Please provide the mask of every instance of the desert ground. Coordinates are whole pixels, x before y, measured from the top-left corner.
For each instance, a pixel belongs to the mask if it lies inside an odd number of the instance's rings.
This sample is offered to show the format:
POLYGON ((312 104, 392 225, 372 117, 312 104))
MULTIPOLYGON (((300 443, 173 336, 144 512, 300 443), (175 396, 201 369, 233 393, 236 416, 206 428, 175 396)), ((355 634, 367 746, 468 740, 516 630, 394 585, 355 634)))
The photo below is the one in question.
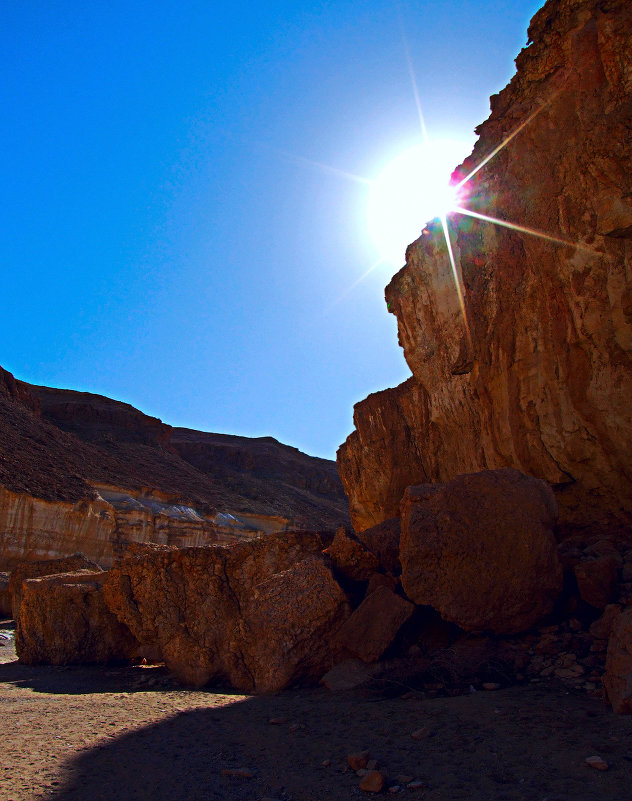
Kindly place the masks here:
MULTIPOLYGON (((214 799, 301 801, 340 801, 373 796, 359 789, 360 779, 348 766, 347 755, 367 749, 389 776, 382 794, 427 801, 519 801, 626 801, 632 794, 632 716, 616 716, 601 700, 572 693, 557 683, 534 683, 454 697, 426 698, 401 686, 377 686, 341 692, 318 688, 290 690, 274 696, 243 696, 216 686, 193 692, 176 684, 163 667, 31 667, 18 663, 11 640, 0 649, 0 798, 4 801, 51 799, 58 801, 145 801, 202 801, 214 799), (606 771, 590 768, 585 759, 597 755, 609 764, 606 771)), ((0 628, 11 631, 7 621, 0 628)))

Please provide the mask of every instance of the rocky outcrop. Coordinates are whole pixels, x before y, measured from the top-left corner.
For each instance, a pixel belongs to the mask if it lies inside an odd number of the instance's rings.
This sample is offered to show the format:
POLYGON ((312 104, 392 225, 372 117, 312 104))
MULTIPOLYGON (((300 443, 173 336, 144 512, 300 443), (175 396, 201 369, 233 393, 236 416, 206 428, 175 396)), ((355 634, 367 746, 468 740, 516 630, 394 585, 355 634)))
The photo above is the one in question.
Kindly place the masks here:
POLYGON ((348 602, 322 555, 323 541, 313 532, 288 532, 233 545, 167 551, 123 559, 113 567, 103 588, 107 606, 127 626, 141 645, 157 649, 173 672, 185 683, 200 687, 215 677, 226 679, 240 691, 272 692, 300 680, 320 678, 336 661, 332 645, 336 632, 349 614, 348 602))
POLYGON ((471 211, 521 226, 513 229, 461 214, 451 214, 449 225, 463 307, 460 303, 441 225, 434 222, 406 252, 406 265, 385 290, 388 309, 397 316, 400 342, 413 376, 398 388, 374 394, 355 407, 355 430, 339 450, 338 463, 356 531, 395 516, 407 485, 447 481, 459 474, 512 466, 552 484, 560 507, 560 535, 584 530, 629 531, 632 520, 632 282, 632 139, 629 134, 632 85, 632 7, 627 0, 550 0, 534 17, 529 29, 530 45, 518 56, 516 77, 492 102, 492 116, 478 128, 479 138, 473 153, 459 169, 455 178, 468 177, 459 203, 471 211))
POLYGON ((27 664, 51 664, 55 665, 121 662, 129 661, 138 649, 138 644, 127 629, 108 609, 103 601, 102 588, 106 573, 82 570, 76 572, 32 578, 23 582, 20 609, 16 630, 16 649, 21 662, 27 664))
POLYGON ((615 712, 621 714, 632 714, 632 607, 628 607, 616 617, 612 625, 612 631, 608 645, 606 664, 606 671, 603 681, 607 696, 615 712))
POLYGON ((14 615, 12 613, 11 596, 9 589, 9 573, 5 572, 0 572, 0 619, 10 618, 14 615))
POLYGON ((546 482, 528 477, 511 468, 461 476, 446 484, 428 484, 407 488, 402 504, 402 530, 400 555, 402 566, 402 583, 406 595, 417 604, 431 606, 445 619, 468 631, 490 631, 501 635, 524 631, 551 612, 562 587, 562 571, 553 530, 558 509, 552 492, 546 482))
POLYGON ((0 570, 9 570, 21 560, 62 557, 79 550, 106 567, 134 541, 189 546, 244 539, 293 527, 334 528, 348 520, 342 487, 333 462, 310 457, 269 437, 253 439, 173 428, 127 405, 99 395, 27 385, 0 368, 0 570))
POLYGON ((81 553, 75 553, 71 556, 54 559, 47 559, 23 562, 17 565, 15 569, 11 572, 8 584, 8 592, 11 599, 11 605, 12 617, 17 620, 19 616, 19 611, 21 602, 23 582, 28 579, 59 574, 64 574, 82 571, 87 571, 91 573, 102 573, 100 566, 87 558, 81 553))

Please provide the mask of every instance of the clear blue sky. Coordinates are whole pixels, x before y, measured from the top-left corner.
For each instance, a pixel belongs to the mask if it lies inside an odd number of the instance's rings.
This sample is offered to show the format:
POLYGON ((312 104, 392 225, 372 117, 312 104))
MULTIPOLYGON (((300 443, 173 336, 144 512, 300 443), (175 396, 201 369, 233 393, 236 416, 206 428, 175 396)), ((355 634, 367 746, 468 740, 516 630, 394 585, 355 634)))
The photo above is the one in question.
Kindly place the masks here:
POLYGON ((508 82, 537 2, 330 2, 134 2, 19 1, 1 4, 0 34, 2 167, 0 363, 25 381, 101 393, 130 403, 170 424, 251 436, 270 435, 314 455, 331 457, 352 428, 352 405, 373 391, 397 384, 409 375, 397 344, 395 319, 386 312, 382 291, 393 270, 379 267, 351 291, 346 291, 376 259, 365 218, 367 187, 309 163, 317 162, 369 178, 420 135, 401 32, 404 28, 430 134, 474 141, 473 128, 488 116, 488 97, 508 82))

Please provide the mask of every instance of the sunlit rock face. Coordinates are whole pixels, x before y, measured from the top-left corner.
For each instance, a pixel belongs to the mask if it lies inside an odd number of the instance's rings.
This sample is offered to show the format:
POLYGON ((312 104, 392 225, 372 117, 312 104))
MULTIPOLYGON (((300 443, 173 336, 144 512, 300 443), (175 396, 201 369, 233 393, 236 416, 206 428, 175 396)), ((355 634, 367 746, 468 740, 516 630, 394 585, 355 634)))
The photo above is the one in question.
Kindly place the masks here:
POLYGON ((407 250, 406 264, 385 290, 388 307, 398 318, 399 341, 414 377, 397 388, 372 395, 355 407, 355 430, 338 451, 338 464, 357 531, 397 515, 402 494, 408 485, 449 480, 457 474, 510 466, 552 483, 559 503, 561 534, 584 527, 610 529, 629 526, 632 519, 632 135, 632 6, 628 1, 560 0, 548 2, 535 16, 529 29, 530 44, 517 58, 517 74, 501 93, 491 99, 492 116, 478 128, 479 142, 458 173, 463 178, 528 119, 521 131, 466 184, 462 207, 550 235, 562 243, 455 213, 449 223, 469 334, 454 283, 441 224, 434 224, 407 250))

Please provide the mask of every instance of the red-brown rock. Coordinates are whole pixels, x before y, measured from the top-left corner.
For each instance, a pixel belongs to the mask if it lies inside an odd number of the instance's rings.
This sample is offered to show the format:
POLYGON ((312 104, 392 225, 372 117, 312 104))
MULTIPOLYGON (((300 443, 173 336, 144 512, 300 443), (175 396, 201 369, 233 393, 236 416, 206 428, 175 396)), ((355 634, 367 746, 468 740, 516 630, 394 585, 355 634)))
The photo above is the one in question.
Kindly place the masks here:
POLYGON ((339 527, 331 544, 326 551, 337 571, 353 581, 367 581, 378 569, 379 564, 376 556, 372 553, 356 538, 355 534, 344 527, 339 527))
POLYGON ((51 664, 56 665, 128 661, 136 652, 138 644, 125 625, 119 622, 103 602, 102 587, 107 573, 83 570, 78 572, 45 576, 24 581, 22 585, 20 611, 16 629, 16 650, 21 662, 28 664, 51 664))
POLYGON ((486 155, 507 144, 467 182, 461 205, 475 212, 520 225, 520 232, 462 214, 452 214, 449 221, 458 285, 457 291, 441 224, 432 224, 406 252, 406 266, 394 276, 386 291, 387 308, 397 316, 399 340, 413 377, 399 387, 372 395, 355 407, 353 432, 339 451, 338 463, 356 531, 395 515, 406 485, 448 481, 458 474, 512 466, 554 485, 560 509, 561 531, 629 529, 632 519, 632 282, 632 205, 629 77, 632 66, 632 4, 625 0, 549 0, 533 19, 529 29, 530 45, 518 55, 516 75, 500 94, 493 97, 491 117, 479 127, 475 150, 457 172, 464 177, 481 165, 486 155))
POLYGON ((71 556, 55 559, 24 562, 17 565, 10 575, 8 590, 12 600, 12 606, 13 618, 18 619, 20 607, 22 585, 25 580, 49 575, 71 573, 85 570, 93 572, 101 572, 100 566, 79 552, 71 556))
POLYGON ((603 683, 609 700, 616 714, 632 714, 632 607, 628 607, 615 619, 608 645, 606 664, 606 672, 603 678, 603 683))
POLYGON ((618 560, 612 554, 580 562, 574 568, 574 573, 577 580, 578 587, 581 598, 591 605, 599 609, 603 609, 615 599, 619 566, 618 560))
POLYGON ((357 539, 377 558, 380 569, 392 575, 398 575, 402 572, 399 556, 400 532, 400 522, 398 517, 389 519, 377 525, 357 533, 357 539))
POLYGON ((215 677, 227 679, 238 689, 251 692, 274 692, 300 679, 317 679, 331 667, 335 660, 331 648, 337 630, 349 614, 346 598, 322 555, 322 541, 316 533, 301 531, 278 534, 235 545, 185 549, 122 559, 110 572, 104 591, 109 608, 127 625, 141 644, 159 648, 168 666, 185 683, 200 687, 215 677))
POLYGON ((562 571, 552 530, 556 517, 556 504, 552 491, 545 482, 526 476, 515 470, 506 469, 461 476, 446 484, 423 485, 408 488, 402 502, 402 531, 401 542, 402 582, 405 593, 416 604, 432 606, 447 620, 469 631, 488 630, 497 633, 513 633, 526 630, 551 611, 562 586, 562 571))
POLYGON ((381 586, 369 595, 344 623, 338 634, 338 641, 346 651, 368 663, 377 661, 392 643, 401 627, 410 617, 414 610, 414 605, 394 593, 385 586, 381 586))
POLYGON ((11 596, 9 590, 9 574, 5 572, 0 572, 0 617, 7 618, 12 618, 12 613, 11 596))

